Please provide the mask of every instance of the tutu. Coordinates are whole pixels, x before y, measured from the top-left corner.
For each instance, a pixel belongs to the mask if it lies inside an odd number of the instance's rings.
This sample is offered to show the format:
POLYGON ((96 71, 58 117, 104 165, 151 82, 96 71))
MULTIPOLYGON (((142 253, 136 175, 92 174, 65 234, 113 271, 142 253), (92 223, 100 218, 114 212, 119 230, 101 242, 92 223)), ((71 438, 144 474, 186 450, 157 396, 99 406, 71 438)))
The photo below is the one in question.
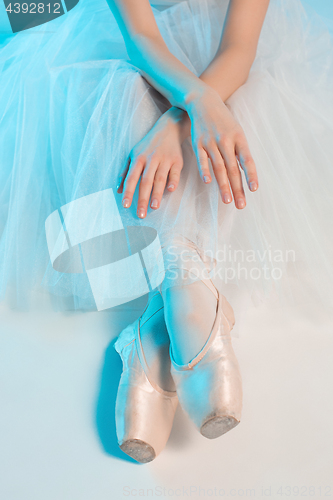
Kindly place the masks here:
MULTIPOLYGON (((179 185, 174 193, 165 192, 159 210, 148 209, 148 216, 142 220, 136 216, 138 188, 130 209, 122 208, 120 194, 116 193, 117 180, 131 150, 146 134, 170 104, 145 81, 129 60, 120 30, 105 0, 81 0, 70 12, 48 23, 3 39, 0 54, 0 164, 0 299, 15 308, 29 308, 33 292, 51 296, 57 309, 96 310, 96 302, 87 271, 53 267, 49 252, 45 222, 51 213, 84 197, 112 189, 119 217, 124 227, 150 227, 157 231, 165 262, 165 278, 157 285, 160 290, 178 283, 177 275, 169 271, 185 259, 178 259, 183 250, 199 256, 198 265, 231 301, 246 297, 249 303, 257 305, 271 298, 280 303, 309 302, 314 299, 325 307, 333 306, 332 228, 333 202, 331 190, 333 185, 332 145, 333 137, 333 44, 329 31, 319 16, 305 11, 300 0, 271 0, 261 32, 256 57, 246 82, 225 102, 244 130, 258 172, 259 190, 253 194, 246 189, 247 206, 243 211, 222 203, 215 178, 208 186, 201 181, 189 137, 183 144, 184 165, 179 185)), ((217 50, 228 5, 228 0, 185 0, 152 7, 160 30, 171 52, 198 76, 213 58, 217 50)), ((102 206, 94 211, 78 214, 78 224, 91 228, 101 224, 102 206)), ((185 277, 190 282, 199 276, 188 272, 185 277)))

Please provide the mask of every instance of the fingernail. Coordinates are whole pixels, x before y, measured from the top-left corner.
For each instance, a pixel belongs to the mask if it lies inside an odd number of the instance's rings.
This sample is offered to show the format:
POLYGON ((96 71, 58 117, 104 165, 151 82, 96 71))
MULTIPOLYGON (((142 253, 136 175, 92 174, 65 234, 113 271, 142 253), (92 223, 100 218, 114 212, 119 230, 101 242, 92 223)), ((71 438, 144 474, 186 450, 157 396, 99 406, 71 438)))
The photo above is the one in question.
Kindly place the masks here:
POLYGON ((169 184, 168 187, 168 189, 174 189, 175 188, 174 184, 169 184))
POLYGON ((125 198, 122 200, 122 203, 123 207, 128 208, 130 206, 129 199, 125 198))
POLYGON ((153 199, 151 203, 151 207, 153 208, 157 208, 158 206, 158 201, 157 199, 153 199))
POLYGON ((145 214, 145 210, 143 208, 139 208, 137 211, 137 214, 139 218, 144 218, 145 214))
POLYGON ((252 181, 249 186, 250 186, 250 190, 253 191, 257 190, 257 186, 258 187, 256 182, 252 181))
POLYGON ((229 194, 225 194, 223 200, 224 198, 224 202, 226 203, 230 203, 232 200, 231 201, 231 196, 229 194))
POLYGON ((203 177, 204 182, 207 183, 210 181, 210 177, 206 175, 203 177))
POLYGON ((243 208, 245 207, 245 203, 243 199, 239 199, 237 203, 238 208, 242 209, 243 208))

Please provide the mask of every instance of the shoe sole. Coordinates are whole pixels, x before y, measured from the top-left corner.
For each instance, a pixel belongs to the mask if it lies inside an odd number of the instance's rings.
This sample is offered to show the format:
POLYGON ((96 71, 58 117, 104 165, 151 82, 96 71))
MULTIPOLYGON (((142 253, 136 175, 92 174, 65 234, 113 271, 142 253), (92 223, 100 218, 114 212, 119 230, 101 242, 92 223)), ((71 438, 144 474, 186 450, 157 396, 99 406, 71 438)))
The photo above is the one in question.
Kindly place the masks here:
POLYGON ((200 433, 205 437, 209 439, 213 439, 218 437, 222 435, 238 425, 241 422, 231 416, 214 416, 205 421, 202 425, 200 429, 200 433))
POLYGON ((147 463, 153 460, 156 456, 154 449, 147 443, 139 439, 130 439, 125 441, 121 446, 120 444, 120 449, 125 453, 137 461, 141 463, 147 463))

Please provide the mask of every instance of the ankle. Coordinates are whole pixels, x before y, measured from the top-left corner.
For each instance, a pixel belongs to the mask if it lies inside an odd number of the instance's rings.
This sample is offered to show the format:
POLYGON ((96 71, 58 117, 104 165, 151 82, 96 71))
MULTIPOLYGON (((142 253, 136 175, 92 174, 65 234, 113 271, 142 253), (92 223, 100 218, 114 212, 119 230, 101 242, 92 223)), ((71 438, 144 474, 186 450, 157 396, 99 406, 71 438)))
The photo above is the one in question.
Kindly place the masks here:
POLYGON ((216 316, 216 310, 217 302, 215 297, 212 293, 200 280, 184 287, 174 286, 167 289, 164 295, 164 309, 165 321, 168 331, 170 339, 174 361, 178 364, 185 364, 195 357, 202 348, 211 333, 216 316))

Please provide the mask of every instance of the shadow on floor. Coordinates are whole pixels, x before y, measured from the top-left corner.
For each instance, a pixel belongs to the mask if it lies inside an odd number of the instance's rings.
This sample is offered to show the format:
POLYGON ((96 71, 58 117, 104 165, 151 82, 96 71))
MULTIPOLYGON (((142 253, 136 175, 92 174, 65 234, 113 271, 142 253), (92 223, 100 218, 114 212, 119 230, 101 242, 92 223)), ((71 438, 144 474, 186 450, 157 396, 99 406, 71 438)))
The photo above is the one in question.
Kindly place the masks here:
POLYGON ((114 348, 115 338, 106 350, 101 375, 99 393, 96 411, 96 422, 99 438, 106 453, 120 459, 140 465, 139 463, 130 457, 121 450, 118 445, 116 433, 115 418, 115 407, 118 387, 120 378, 122 371, 122 362, 120 357, 114 348))

